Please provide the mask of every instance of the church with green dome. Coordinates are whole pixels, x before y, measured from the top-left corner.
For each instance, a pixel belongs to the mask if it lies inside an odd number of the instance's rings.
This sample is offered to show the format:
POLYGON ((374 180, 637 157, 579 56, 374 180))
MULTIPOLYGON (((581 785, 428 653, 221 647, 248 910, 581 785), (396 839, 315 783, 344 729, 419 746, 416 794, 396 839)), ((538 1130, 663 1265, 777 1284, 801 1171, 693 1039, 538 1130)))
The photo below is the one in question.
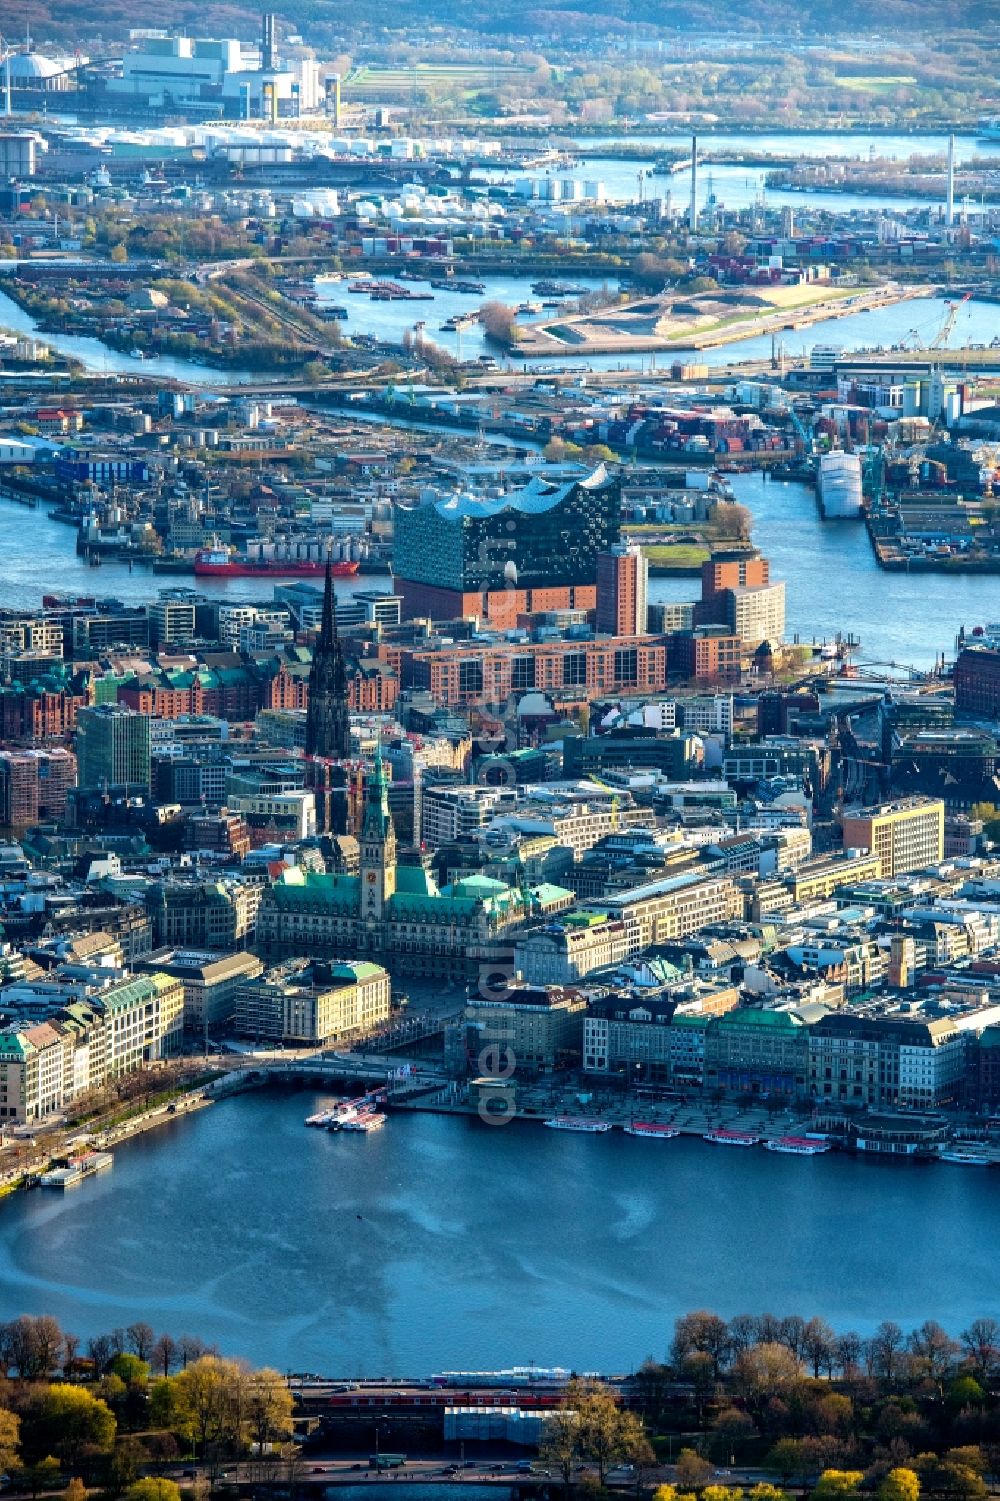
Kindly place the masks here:
POLYGON ((296 867, 288 868, 262 898, 257 927, 258 946, 271 957, 326 957, 345 953, 379 961, 398 974, 457 979, 475 978, 483 965, 510 961, 513 928, 566 911, 576 901, 572 891, 551 884, 514 886, 476 874, 440 887, 424 865, 398 864, 395 833, 388 802, 388 784, 380 753, 366 784, 364 813, 359 834, 360 866, 358 875, 321 873, 296 867))

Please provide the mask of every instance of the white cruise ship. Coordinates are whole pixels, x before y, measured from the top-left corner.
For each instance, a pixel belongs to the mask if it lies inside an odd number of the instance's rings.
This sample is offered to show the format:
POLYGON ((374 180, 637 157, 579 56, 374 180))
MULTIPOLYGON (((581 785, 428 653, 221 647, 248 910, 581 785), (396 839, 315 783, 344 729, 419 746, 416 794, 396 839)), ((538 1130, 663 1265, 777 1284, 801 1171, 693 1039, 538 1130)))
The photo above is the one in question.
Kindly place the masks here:
POLYGON ((862 467, 859 455, 836 450, 822 456, 819 463, 818 478, 818 491, 821 508, 825 519, 858 518, 862 509, 862 467))

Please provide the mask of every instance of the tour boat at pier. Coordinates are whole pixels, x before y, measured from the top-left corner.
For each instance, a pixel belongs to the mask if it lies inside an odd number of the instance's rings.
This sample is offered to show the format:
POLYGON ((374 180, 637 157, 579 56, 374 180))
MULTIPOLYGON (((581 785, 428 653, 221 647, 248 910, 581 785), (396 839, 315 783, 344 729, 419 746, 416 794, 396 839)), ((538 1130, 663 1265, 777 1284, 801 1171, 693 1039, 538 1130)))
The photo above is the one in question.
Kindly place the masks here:
POLYGON ((808 1156, 821 1154, 830 1151, 829 1142, 823 1140, 807 1137, 783 1136, 765 1142, 766 1150, 796 1155, 804 1155, 808 1156))
POLYGON ((51 1169, 40 1175, 38 1182, 43 1187, 69 1188, 83 1181, 84 1178, 109 1170, 113 1165, 113 1155, 108 1152, 91 1152, 71 1160, 67 1165, 51 1169))
POLYGON ((385 1114, 377 1112, 364 1112, 351 1119, 345 1119, 340 1122, 339 1129, 345 1131, 371 1133, 381 1129, 385 1124, 387 1118, 385 1114))
MULTIPOLYGON (((193 572, 197 576, 240 577, 304 577, 325 575, 326 560, 295 558, 271 558, 253 559, 232 553, 224 548, 209 548, 198 551, 194 559, 193 572)), ((330 561, 331 574, 336 577, 354 577, 359 571, 359 562, 346 560, 330 561)))
POLYGON ((582 1117, 562 1116, 555 1116, 545 1121, 544 1125, 548 1128, 567 1131, 598 1133, 610 1131, 612 1127, 610 1122, 582 1117))
POLYGON ((747 1133, 718 1128, 706 1132, 703 1139, 716 1144, 746 1147, 758 1145, 761 1140, 760 1136, 747 1133))
POLYGON ((986 1167, 991 1165, 993 1159, 981 1152, 967 1150, 943 1149, 938 1152, 938 1160, 945 1162, 963 1165, 986 1167))
POLYGON ((681 1134, 678 1128, 666 1124, 644 1121, 631 1121, 623 1127, 626 1134, 639 1137, 650 1137, 660 1139, 673 1139, 681 1134))

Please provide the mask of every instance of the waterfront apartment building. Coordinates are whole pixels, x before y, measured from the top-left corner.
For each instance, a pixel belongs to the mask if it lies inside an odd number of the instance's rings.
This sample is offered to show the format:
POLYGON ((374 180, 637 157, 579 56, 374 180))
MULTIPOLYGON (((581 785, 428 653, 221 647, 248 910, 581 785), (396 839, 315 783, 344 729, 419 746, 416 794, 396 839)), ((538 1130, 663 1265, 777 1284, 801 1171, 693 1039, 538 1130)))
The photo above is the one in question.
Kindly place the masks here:
POLYGON ((727 921, 742 916, 744 902, 736 884, 730 876, 707 876, 699 870, 685 872, 586 903, 585 910, 596 911, 624 925, 628 955, 634 955, 655 944, 667 942, 690 935, 708 924, 727 921))
POLYGON ((487 1047, 495 1048, 500 1054, 509 1049, 519 1072, 546 1072, 578 1062, 581 1053, 586 999, 579 991, 563 986, 538 986, 516 983, 506 987, 501 995, 495 997, 478 995, 468 1001, 464 1015, 472 1054, 476 1057, 487 1047))
POLYGON ((807 1089, 809 1053, 809 1027, 803 1016, 791 1009, 741 1007, 709 1021, 705 1035, 704 1085, 709 1089, 741 1094, 795 1097, 804 1096, 807 1089))
POLYGON ((564 701, 579 701, 607 695, 638 695, 664 692, 667 675, 667 645, 661 638, 647 636, 605 638, 593 641, 565 641, 483 644, 465 643, 426 650, 404 650, 401 655, 401 675, 405 688, 428 691, 439 706, 460 706, 482 703, 504 704, 511 698, 536 689, 564 701))
POLYGON ((670 666, 672 676, 686 682, 710 684, 740 682, 741 667, 746 651, 743 641, 725 625, 697 626, 693 631, 673 634, 669 637, 670 666))
POLYGON ((809 1093, 815 1100, 875 1108, 904 1106, 916 1109, 934 1109, 960 1100, 964 1092, 968 1053, 975 1040, 948 1019, 925 1020, 895 1015, 874 1017, 850 1012, 834 1012, 818 1021, 810 1030, 808 1079, 809 1093))
POLYGON ((758 588, 738 588, 728 591, 726 624, 747 648, 753 648, 766 641, 773 646, 782 643, 785 630, 785 582, 775 582, 758 588))
POLYGON ((647 634, 648 562, 640 546, 618 543, 597 556, 597 583, 596 628, 599 633, 615 636, 638 636, 647 634))
POLYGON ((150 646, 155 650, 192 641, 196 634, 196 607, 193 591, 185 590, 172 591, 168 590, 160 593, 157 599, 149 604, 148 609, 150 646))
POLYGON ((390 1018, 391 988, 389 972, 377 964, 364 961, 327 963, 300 958, 271 969, 241 985, 236 1011, 235 1028, 240 1035, 259 1041, 302 1047, 337 1045, 373 1033, 390 1018))
POLYGON ((723 1014, 739 1004, 738 987, 691 986, 663 998, 646 999, 627 993, 597 998, 591 1002, 584 1023, 583 1066, 586 1073, 610 1075, 635 1082, 694 1085, 702 1083, 704 1067, 704 1044, 710 1017, 723 1014))
POLYGON ((944 804, 942 800, 923 797, 910 797, 886 804, 845 809, 842 820, 844 849, 856 849, 877 856, 881 863, 883 877, 888 879, 940 863, 944 856, 944 804))
POLYGON ((0 1119, 17 1124, 40 1120, 65 1108, 81 1096, 150 1063, 180 1052, 183 1034, 183 991, 180 982, 164 974, 130 976, 59 1008, 49 1018, 27 1026, 15 1022, 0 1030, 0 1119))

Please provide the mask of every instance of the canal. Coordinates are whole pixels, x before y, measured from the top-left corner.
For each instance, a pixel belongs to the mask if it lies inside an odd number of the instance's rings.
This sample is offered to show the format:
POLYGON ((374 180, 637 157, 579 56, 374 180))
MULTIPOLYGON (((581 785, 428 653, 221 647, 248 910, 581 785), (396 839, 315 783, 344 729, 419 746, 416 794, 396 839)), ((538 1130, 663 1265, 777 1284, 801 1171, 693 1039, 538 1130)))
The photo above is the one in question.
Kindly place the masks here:
POLYGON ((885 1317, 911 1327, 932 1316, 956 1333, 977 1315, 1000 1315, 993 1251, 1000 1233, 1000 1173, 961 1167, 874 1164, 836 1155, 807 1159, 711 1146, 692 1138, 669 1141, 557 1133, 524 1121, 499 1129, 465 1117, 394 1114, 380 1134, 358 1136, 306 1130, 302 1120, 327 1097, 267 1090, 238 1097, 120 1147, 111 1173, 66 1192, 40 1190, 10 1197, 0 1205, 0 1315, 51 1313, 81 1337, 141 1319, 285 1370, 376 1376, 527 1363, 622 1371, 666 1350, 674 1317, 688 1309, 825 1316, 836 1328, 868 1332, 885 1317))

